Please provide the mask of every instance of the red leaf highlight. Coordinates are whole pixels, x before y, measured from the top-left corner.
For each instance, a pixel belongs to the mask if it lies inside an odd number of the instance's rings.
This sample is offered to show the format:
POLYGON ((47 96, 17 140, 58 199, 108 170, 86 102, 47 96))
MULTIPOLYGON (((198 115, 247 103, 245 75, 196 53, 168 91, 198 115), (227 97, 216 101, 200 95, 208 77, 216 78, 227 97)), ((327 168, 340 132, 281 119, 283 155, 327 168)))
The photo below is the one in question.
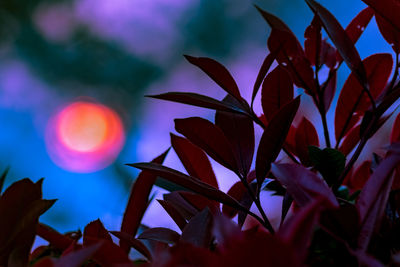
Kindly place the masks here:
MULTIPOLYGON (((357 122, 360 118, 371 105, 370 101, 367 95, 363 92, 363 88, 355 76, 354 72, 352 72, 346 81, 339 96, 335 114, 335 135, 338 142, 357 122)), ((376 99, 378 96, 384 89, 392 70, 393 60, 390 54, 375 54, 368 57, 363 61, 365 67, 371 95, 376 99)))
MULTIPOLYGON (((149 172, 141 172, 132 187, 128 202, 126 207, 121 226, 121 231, 129 234, 135 236, 140 225, 141 220, 148 206, 149 196, 154 183, 157 177, 149 172)), ((152 162, 162 164, 169 150, 169 149, 152 161, 152 162)), ((129 252, 130 248, 129 245, 122 240, 120 240, 120 246, 124 251, 129 252)))
POLYGON ((268 74, 264 81, 262 86, 261 99, 262 108, 267 121, 271 120, 276 112, 286 104, 293 100, 293 84, 290 75, 283 67, 279 66, 272 71, 268 74))
POLYGON ((185 138, 180 137, 173 134, 171 134, 171 144, 185 168, 190 176, 195 177, 208 184, 218 189, 218 183, 213 170, 210 162, 206 154, 199 147, 195 145, 185 138))
POLYGON ((202 70, 213 80, 223 89, 237 99, 242 100, 238 87, 235 81, 227 69, 223 65, 216 61, 212 59, 203 57, 198 57, 198 58, 186 55, 185 54, 185 58, 192 64, 198 67, 202 70))
POLYGON ((222 165, 231 170, 235 172, 239 170, 236 157, 231 144, 226 137, 220 128, 215 125, 209 121, 199 117, 190 117, 192 118, 180 119, 175 119, 175 129, 183 135, 193 143, 205 151, 209 156, 222 165))

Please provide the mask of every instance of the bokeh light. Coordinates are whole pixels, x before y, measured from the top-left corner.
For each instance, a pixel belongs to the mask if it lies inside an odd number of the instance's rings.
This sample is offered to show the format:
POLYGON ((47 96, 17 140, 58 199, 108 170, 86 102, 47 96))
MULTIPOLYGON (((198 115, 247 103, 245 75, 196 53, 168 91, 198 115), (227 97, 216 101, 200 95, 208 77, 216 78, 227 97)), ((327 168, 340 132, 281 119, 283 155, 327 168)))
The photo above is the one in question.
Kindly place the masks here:
POLYGON ((117 157, 123 146, 125 139, 124 129, 121 120, 116 112, 109 108, 103 105, 95 103, 81 101, 77 101, 67 106, 50 119, 46 131, 46 143, 49 154, 54 163, 64 169, 69 171, 82 173, 93 172, 104 168, 111 164, 117 157))

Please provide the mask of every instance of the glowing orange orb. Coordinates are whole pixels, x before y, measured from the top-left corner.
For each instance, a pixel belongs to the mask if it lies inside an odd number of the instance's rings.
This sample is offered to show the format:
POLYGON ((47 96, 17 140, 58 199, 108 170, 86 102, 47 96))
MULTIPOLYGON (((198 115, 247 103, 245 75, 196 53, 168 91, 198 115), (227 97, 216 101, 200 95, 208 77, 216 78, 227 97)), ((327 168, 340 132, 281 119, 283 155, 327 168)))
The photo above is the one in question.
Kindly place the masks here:
POLYGON ((121 120, 116 112, 106 106, 89 102, 75 102, 66 107, 49 121, 46 134, 46 142, 50 156, 56 164, 67 170, 78 172, 92 172, 104 168, 113 162, 121 150, 125 140, 124 131, 121 120))

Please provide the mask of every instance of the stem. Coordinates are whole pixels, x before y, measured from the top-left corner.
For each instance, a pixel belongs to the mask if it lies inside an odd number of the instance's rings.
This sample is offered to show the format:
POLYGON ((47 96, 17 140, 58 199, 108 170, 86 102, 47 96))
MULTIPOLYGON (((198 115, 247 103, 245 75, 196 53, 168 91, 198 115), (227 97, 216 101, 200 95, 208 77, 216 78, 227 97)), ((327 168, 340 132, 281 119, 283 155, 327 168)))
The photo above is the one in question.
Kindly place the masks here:
POLYGON ((332 189, 335 193, 343 182, 345 178, 350 171, 354 164, 357 160, 363 149, 370 137, 370 133, 372 129, 379 117, 378 115, 374 114, 373 118, 371 120, 358 145, 356 150, 347 164, 344 170, 341 175, 338 179, 337 183, 333 185, 332 189))
MULTIPOLYGON (((327 124, 325 107, 324 98, 324 92, 326 88, 326 86, 325 86, 321 89, 319 81, 319 76, 318 74, 320 67, 319 65, 316 65, 315 76, 316 83, 318 94, 319 101, 317 103, 315 97, 313 97, 314 101, 318 108, 318 110, 320 114, 323 126, 326 146, 331 149, 331 144, 329 134, 329 130, 327 124)), ((327 82, 327 86, 329 82, 329 80, 328 79, 327 82)), ((327 78, 330 79, 330 77, 327 78)))
POLYGON ((242 176, 238 174, 238 176, 248 191, 253 201, 256 205, 262 217, 263 221, 262 225, 268 230, 269 230, 272 235, 273 233, 274 235, 275 231, 272 226, 263 209, 261 205, 259 196, 257 197, 256 195, 249 185, 245 177, 242 176))

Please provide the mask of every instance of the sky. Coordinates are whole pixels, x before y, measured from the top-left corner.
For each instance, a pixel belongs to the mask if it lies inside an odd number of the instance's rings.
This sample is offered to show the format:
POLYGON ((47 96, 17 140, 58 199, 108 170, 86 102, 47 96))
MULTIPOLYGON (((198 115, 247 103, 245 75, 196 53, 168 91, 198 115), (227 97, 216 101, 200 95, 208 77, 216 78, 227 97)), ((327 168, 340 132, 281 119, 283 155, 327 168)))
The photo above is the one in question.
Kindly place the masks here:
MULTIPOLYGON (((40 0, 32 7, 5 5, 0 7, 4 22, 0 32, 3 40, 0 44, 0 143, 0 170, 11 166, 7 185, 20 178, 28 177, 35 181, 44 176, 44 197, 49 199, 58 198, 57 203, 40 219, 62 232, 82 229, 90 221, 100 218, 110 230, 118 230, 126 204, 130 186, 139 172, 124 164, 151 160, 169 147, 174 118, 200 116, 212 120, 214 115, 212 111, 147 98, 143 95, 179 91, 199 92, 222 100, 225 93, 200 71, 184 60, 183 54, 212 57, 224 64, 236 79, 243 96, 248 99, 259 68, 268 51, 266 45, 269 29, 254 7, 255 3, 283 19, 303 43, 305 29, 312 19, 312 14, 305 2, 298 0, 243 1, 233 0, 76 0, 48 2, 40 0), (82 134, 87 138, 76 140, 76 133, 82 134)), ((375 21, 372 21, 357 45, 362 59, 376 52, 392 52, 379 34, 375 21)), ((319 1, 332 12, 343 26, 347 25, 355 15, 366 6, 360 1, 319 1)), ((149 226, 173 226, 166 216, 160 217, 161 207, 154 202, 142 221, 149 226)), ((213 162, 221 189, 226 191, 235 182, 233 174, 213 162)), ((164 164, 183 170, 175 154, 171 151, 164 164)), ((339 89, 350 72, 344 65, 338 74, 339 89)), ((317 120, 310 108, 311 101, 305 100, 302 105, 311 120, 317 120)), ((155 189, 159 197, 164 191, 155 189)), ((327 118, 334 118, 331 110, 327 118)), ((259 129, 256 133, 258 138, 262 135, 259 129)))

